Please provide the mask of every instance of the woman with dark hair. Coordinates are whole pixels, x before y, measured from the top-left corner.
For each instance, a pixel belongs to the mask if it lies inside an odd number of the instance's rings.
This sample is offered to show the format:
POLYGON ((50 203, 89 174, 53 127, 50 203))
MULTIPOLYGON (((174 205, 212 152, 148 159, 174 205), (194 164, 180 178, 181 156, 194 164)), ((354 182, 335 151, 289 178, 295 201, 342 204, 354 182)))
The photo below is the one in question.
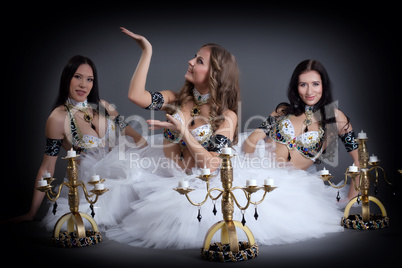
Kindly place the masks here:
MULTIPOLYGON (((355 165, 359 166, 356 136, 353 130, 348 118, 339 110, 333 104, 331 84, 327 71, 319 61, 313 60, 305 60, 298 64, 291 77, 288 89, 288 98, 290 103, 281 103, 276 108, 260 126, 247 139, 244 143, 243 147, 244 153, 254 153, 258 141, 265 139, 267 143, 275 143, 275 152, 277 160, 281 161, 290 162, 295 168, 306 169, 311 166, 314 162, 320 162, 318 158, 323 157, 330 159, 334 156, 334 144, 338 136, 345 146, 346 150, 352 158, 355 165)), ((349 188, 348 199, 355 197, 358 194, 353 186, 349 188)))
POLYGON ((37 181, 41 179, 44 173, 49 173, 53 176, 56 163, 61 147, 67 150, 73 149, 79 153, 83 154, 100 149, 103 151, 108 152, 116 143, 117 134, 127 135, 133 138, 135 143, 140 147, 146 145, 146 142, 141 135, 126 123, 113 106, 99 98, 99 93, 97 73, 94 63, 89 58, 77 55, 71 58, 65 66, 61 76, 58 96, 46 124, 46 146, 42 163, 37 174, 31 207, 28 213, 14 219, 14 221, 22 221, 33 220, 41 204, 45 193, 36 190, 37 181))

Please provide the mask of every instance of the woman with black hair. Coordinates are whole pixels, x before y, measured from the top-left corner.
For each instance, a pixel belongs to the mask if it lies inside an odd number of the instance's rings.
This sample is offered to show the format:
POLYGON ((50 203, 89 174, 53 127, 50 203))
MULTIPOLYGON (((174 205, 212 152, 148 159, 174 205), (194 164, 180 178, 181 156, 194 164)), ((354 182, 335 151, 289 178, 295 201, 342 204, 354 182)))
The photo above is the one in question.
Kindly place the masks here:
MULTIPOLYGON (((327 72, 323 65, 318 61, 314 60, 305 60, 296 67, 292 75, 288 89, 288 98, 290 103, 281 103, 277 107, 259 127, 246 140, 243 145, 243 149, 245 153, 254 153, 257 143, 261 140, 265 139, 267 143, 275 146, 276 159, 279 161, 289 162, 296 168, 305 170, 315 162, 320 163, 319 156, 331 159, 334 155, 335 148, 334 144, 338 136, 345 146, 346 149, 352 158, 355 165, 359 167, 358 154, 358 146, 354 132, 348 118, 339 110, 334 106, 332 96, 331 83, 327 72)), ((348 199, 355 197, 358 194, 353 186, 349 188, 348 199)))
POLYGON ((45 193, 36 190, 37 181, 41 179, 44 173, 49 173, 53 176, 56 163, 61 147, 67 151, 73 148, 78 153, 87 153, 94 150, 101 149, 107 152, 115 145, 118 132, 122 134, 132 137, 138 148, 147 144, 143 137, 125 122, 113 106, 99 98, 99 94, 97 74, 96 68, 94 64, 89 58, 77 55, 71 58, 65 66, 61 76, 58 96, 46 124, 46 146, 42 163, 37 174, 31 207, 28 213, 12 220, 17 222, 33 220, 41 204, 45 193))

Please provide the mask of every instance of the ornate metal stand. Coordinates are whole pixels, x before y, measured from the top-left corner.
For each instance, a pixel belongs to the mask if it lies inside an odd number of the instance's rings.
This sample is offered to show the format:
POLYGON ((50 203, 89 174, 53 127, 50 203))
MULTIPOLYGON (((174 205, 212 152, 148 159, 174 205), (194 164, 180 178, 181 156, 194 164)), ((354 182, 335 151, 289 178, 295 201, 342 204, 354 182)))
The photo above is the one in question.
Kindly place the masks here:
POLYGON ((370 184, 370 180, 373 181, 375 188, 375 194, 377 194, 377 189, 379 178, 379 174, 378 170, 382 171, 385 180, 389 185, 393 185, 387 180, 384 169, 379 164, 380 161, 374 162, 369 162, 369 153, 367 149, 367 138, 362 139, 358 139, 359 147, 359 157, 360 171, 354 172, 347 170, 345 174, 345 178, 344 183, 340 186, 333 185, 330 181, 334 176, 328 175, 321 175, 321 179, 328 182, 332 187, 339 189, 338 190, 346 185, 348 177, 350 177, 352 186, 355 187, 356 191, 361 192, 361 197, 360 194, 349 201, 345 208, 344 215, 341 223, 345 228, 362 229, 362 230, 383 228, 389 226, 389 219, 385 208, 381 201, 377 198, 369 195, 370 184), (355 203, 359 203, 362 202, 362 213, 360 214, 349 215, 350 210, 355 203), (382 215, 374 215, 370 213, 369 201, 376 203, 380 209, 382 215), (360 175, 360 181, 358 185, 356 182, 356 177, 360 175), (370 172, 374 170, 375 174, 375 179, 370 172), (373 167, 368 168, 369 165, 373 167))
POLYGON ((227 154, 220 154, 222 161, 220 172, 222 185, 223 189, 215 188, 209 189, 209 180, 214 176, 208 175, 198 177, 206 182, 207 186, 207 193, 205 199, 199 203, 194 203, 187 194, 195 189, 188 188, 186 189, 175 188, 176 191, 185 195, 190 203, 195 206, 201 206, 207 201, 209 196, 212 200, 216 200, 222 196, 221 204, 223 220, 219 221, 210 227, 205 237, 202 250, 202 256, 208 260, 219 261, 233 261, 246 260, 254 257, 258 255, 258 246, 255 242, 255 239, 250 229, 246 226, 244 221, 241 222, 233 220, 234 206, 234 202, 243 212, 252 204, 257 205, 264 201, 267 192, 271 192, 276 188, 266 184, 262 187, 253 186, 243 187, 232 187, 233 179, 233 170, 230 158, 234 156, 227 154), (238 202, 233 192, 235 189, 242 189, 247 200, 247 203, 243 208, 238 202), (257 202, 251 202, 251 194, 263 188, 265 192, 262 198, 257 202), (249 243, 239 242, 236 230, 236 226, 245 232, 249 243), (211 244, 211 239, 218 230, 221 230, 221 239, 220 243, 211 244), (229 250, 226 251, 217 251, 217 247, 221 249, 225 247, 229 250), (211 193, 218 190, 219 194, 214 197, 211 193))
MULTIPOLYGON (((54 178, 43 178, 47 180, 47 186, 43 186, 37 187, 38 190, 46 193, 47 197, 54 203, 59 197, 63 186, 69 187, 68 200, 70 208, 70 212, 61 216, 55 225, 53 233, 53 239, 56 243, 56 245, 60 245, 59 240, 65 240, 67 236, 75 241, 73 243, 66 241, 67 245, 62 242, 62 246, 82 246, 99 243, 100 237, 99 230, 97 224, 93 218, 94 214, 92 212, 92 217, 89 215, 78 211, 79 205, 79 201, 78 185, 82 188, 84 192, 86 200, 91 204, 91 209, 93 209, 93 205, 97 202, 99 196, 108 191, 108 189, 96 190, 91 190, 92 194, 88 194, 85 184, 81 181, 78 181, 78 168, 75 160, 80 156, 78 155, 74 157, 66 157, 61 159, 68 159, 67 174, 68 182, 63 182, 58 188, 57 193, 52 192, 51 182, 55 180, 54 178), (93 231, 86 231, 84 225, 83 218, 89 221, 92 227, 93 231), (67 223, 67 234, 60 235, 61 228, 66 221, 67 223), (96 196, 94 200, 90 200, 94 195, 96 196)), ((93 182, 88 182, 91 184, 102 183, 104 179, 99 180, 101 181, 93 182)), ((55 203, 54 214, 57 204, 55 203)))

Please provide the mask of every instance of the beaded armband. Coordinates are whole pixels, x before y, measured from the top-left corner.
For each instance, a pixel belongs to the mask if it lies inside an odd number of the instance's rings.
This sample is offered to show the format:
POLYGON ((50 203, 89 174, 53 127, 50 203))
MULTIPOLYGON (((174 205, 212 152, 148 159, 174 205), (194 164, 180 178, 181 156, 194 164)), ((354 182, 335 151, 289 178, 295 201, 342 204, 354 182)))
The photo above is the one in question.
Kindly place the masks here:
POLYGON ((278 122, 278 118, 271 115, 269 115, 261 124, 258 128, 262 130, 263 130, 266 135, 269 135, 269 133, 273 126, 278 122))
POLYGON ((157 111, 161 109, 164 103, 164 99, 162 94, 159 92, 149 92, 151 95, 152 100, 151 104, 147 107, 145 109, 149 110, 153 110, 157 111))
POLYGON ((56 156, 59 154, 63 139, 54 139, 46 138, 46 141, 45 154, 51 156, 56 156))
POLYGON ((115 126, 116 125, 120 130, 121 132, 126 126, 127 128, 128 124, 124 119, 123 116, 119 115, 114 119, 115 126))
POLYGON ((209 145, 207 148, 208 151, 217 152, 217 153, 221 153, 222 148, 229 147, 231 146, 231 142, 227 137, 223 135, 218 134, 216 135, 215 135, 210 138, 209 145))
POLYGON ((358 144, 356 140, 356 136, 354 131, 353 130, 351 131, 341 135, 339 135, 340 140, 341 140, 345 147, 347 152, 350 152, 356 149, 358 149, 358 144))

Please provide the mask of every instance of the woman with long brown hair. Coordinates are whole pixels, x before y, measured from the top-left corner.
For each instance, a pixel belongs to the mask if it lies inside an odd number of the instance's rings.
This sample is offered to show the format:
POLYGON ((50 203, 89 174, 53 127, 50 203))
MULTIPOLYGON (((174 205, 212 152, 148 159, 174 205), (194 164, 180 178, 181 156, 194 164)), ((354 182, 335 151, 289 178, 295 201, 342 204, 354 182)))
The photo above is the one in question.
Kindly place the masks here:
MULTIPOLYGON (((152 55, 152 46, 145 37, 133 33, 123 27, 121 31, 135 40, 142 50, 142 54, 132 78, 129 88, 128 96, 131 101, 143 108, 151 110, 160 110, 166 113, 167 121, 153 120, 147 120, 150 129, 163 129, 163 135, 152 135, 154 139, 160 138, 157 142, 157 147, 153 141, 149 141, 149 147, 145 153, 137 157, 130 156, 131 159, 139 159, 130 164, 138 164, 135 172, 144 169, 146 159, 155 164, 153 170, 142 174, 144 181, 136 184, 139 200, 131 204, 132 213, 123 219, 120 225, 107 231, 107 236, 112 239, 135 246, 158 247, 173 247, 177 248, 190 247, 201 243, 204 235, 209 227, 205 222, 212 223, 217 220, 212 215, 203 215, 203 224, 199 224, 192 215, 198 210, 172 190, 180 180, 191 181, 191 186, 199 189, 193 196, 197 199, 205 198, 205 183, 195 177, 200 174, 200 168, 209 168, 213 173, 220 167, 221 161, 219 154, 224 146, 232 146, 237 143, 238 131, 237 122, 239 93, 239 72, 235 57, 220 45, 208 43, 202 46, 193 58, 188 61, 188 67, 185 74, 185 82, 182 88, 177 92, 169 90, 158 91, 149 91, 145 89, 147 75, 152 55), (164 160, 168 159, 169 165, 164 165, 164 160), (162 144, 162 149, 158 148, 162 144)), ((219 182, 218 177, 211 184, 219 182)))

